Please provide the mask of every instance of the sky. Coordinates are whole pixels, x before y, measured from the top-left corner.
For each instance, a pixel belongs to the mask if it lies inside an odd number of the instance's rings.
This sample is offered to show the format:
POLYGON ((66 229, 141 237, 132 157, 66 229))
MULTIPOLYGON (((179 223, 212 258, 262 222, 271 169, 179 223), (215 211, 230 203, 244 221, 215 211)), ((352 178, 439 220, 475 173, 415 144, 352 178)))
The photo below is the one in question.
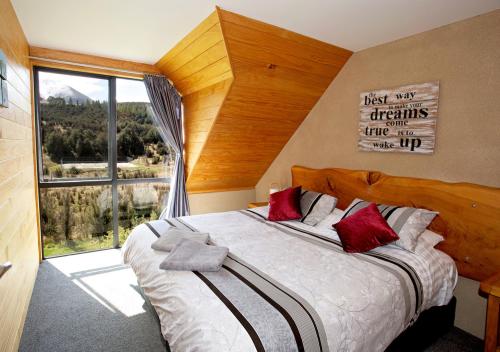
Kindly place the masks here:
MULTIPOLYGON (((40 87, 40 93, 42 97, 46 98, 44 92, 51 87, 59 87, 65 85, 69 86, 92 99, 101 101, 108 100, 108 81, 104 79, 65 74, 63 74, 39 71, 40 87)), ((116 78, 117 91, 116 96, 118 102, 149 102, 143 81, 135 80, 116 78)))
POLYGON ((117 78, 116 81, 117 91, 116 96, 117 102, 149 102, 149 99, 143 81, 134 80, 128 79, 121 79, 117 78))

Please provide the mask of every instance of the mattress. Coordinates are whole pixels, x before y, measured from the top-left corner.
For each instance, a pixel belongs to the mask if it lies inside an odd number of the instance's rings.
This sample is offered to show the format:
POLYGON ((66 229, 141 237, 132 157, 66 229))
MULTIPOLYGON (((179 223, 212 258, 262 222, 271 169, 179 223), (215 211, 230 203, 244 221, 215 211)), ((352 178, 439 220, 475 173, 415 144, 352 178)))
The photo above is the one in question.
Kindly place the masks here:
MULTIPOLYGON (((446 305, 452 297, 457 278, 457 271, 453 260, 443 252, 423 246, 415 254, 392 246, 381 247, 364 254, 349 254, 342 251, 337 233, 329 227, 314 227, 295 221, 275 223, 266 221, 267 207, 246 210, 181 217, 178 223, 199 231, 208 232, 214 244, 228 247, 232 256, 258 271, 301 299, 320 320, 325 337, 318 350, 325 351, 383 351, 398 335, 415 321, 421 312, 433 306, 446 305)), ((160 234, 176 223, 159 220, 140 225, 133 230, 122 249, 124 262, 132 267, 140 284, 159 316, 163 336, 169 343, 172 351, 255 351, 260 349, 252 335, 243 326, 237 315, 221 299, 198 272, 165 271, 158 268, 168 253, 151 250, 151 244, 160 234)))

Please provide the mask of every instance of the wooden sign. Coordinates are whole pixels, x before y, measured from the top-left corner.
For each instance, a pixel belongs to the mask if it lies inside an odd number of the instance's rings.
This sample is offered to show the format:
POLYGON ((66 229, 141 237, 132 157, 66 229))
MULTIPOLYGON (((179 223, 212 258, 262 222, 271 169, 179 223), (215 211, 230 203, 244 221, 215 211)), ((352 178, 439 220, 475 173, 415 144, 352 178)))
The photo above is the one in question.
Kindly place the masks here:
POLYGON ((436 121, 438 116, 438 105, 439 81, 410 85, 395 88, 360 93, 360 115, 358 148, 362 151, 397 152, 403 152, 425 154, 432 154, 434 150, 436 121))

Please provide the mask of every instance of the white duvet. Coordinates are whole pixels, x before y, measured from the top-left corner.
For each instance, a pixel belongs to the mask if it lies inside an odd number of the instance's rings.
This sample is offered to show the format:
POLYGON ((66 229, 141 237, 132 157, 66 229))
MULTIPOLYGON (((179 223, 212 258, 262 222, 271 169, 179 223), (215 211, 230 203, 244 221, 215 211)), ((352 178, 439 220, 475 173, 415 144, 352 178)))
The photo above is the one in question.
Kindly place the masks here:
MULTIPOLYGON (((355 255, 334 251, 286 234, 239 212, 230 212, 184 217, 183 221, 201 231, 210 233, 211 241, 218 245, 227 246, 231 252, 303 297, 318 313, 324 325, 330 351, 383 351, 409 324, 406 314, 408 308, 404 298, 408 290, 395 275, 379 266, 368 263, 355 255)), ((157 238, 146 225, 140 225, 133 230, 122 250, 124 262, 132 267, 142 288, 156 310, 160 319, 162 333, 173 351, 255 351, 252 341, 239 322, 213 292, 192 272, 165 271, 158 268, 168 253, 151 250, 151 245, 157 238)), ((436 305, 446 305, 452 297, 457 277, 456 265, 449 256, 435 249, 419 244, 415 254, 390 246, 378 248, 376 252, 399 258, 413 267, 421 280, 423 294, 420 312, 436 305)), ((290 224, 327 237, 338 239, 336 233, 328 227, 313 227, 292 220, 290 224)), ((154 227, 164 231, 170 226, 164 221, 155 221, 154 227)), ((267 206, 256 210, 264 216, 267 212, 267 206)))

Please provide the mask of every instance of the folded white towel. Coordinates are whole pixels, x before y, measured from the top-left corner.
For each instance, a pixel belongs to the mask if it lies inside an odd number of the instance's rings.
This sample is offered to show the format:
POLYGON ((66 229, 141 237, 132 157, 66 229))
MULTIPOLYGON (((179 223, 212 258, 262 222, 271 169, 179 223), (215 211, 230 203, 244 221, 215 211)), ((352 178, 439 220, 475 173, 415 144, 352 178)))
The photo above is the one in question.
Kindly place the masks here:
POLYGON ((206 272, 219 271, 229 251, 228 248, 204 244, 187 239, 182 239, 173 249, 170 253, 160 265, 160 269, 182 271, 197 271, 206 272))
POLYGON ((166 233, 162 234, 156 241, 152 243, 151 248, 156 250, 163 251, 170 251, 183 239, 189 239, 204 244, 208 242, 209 238, 209 234, 207 233, 186 231, 175 228, 169 228, 166 233))

